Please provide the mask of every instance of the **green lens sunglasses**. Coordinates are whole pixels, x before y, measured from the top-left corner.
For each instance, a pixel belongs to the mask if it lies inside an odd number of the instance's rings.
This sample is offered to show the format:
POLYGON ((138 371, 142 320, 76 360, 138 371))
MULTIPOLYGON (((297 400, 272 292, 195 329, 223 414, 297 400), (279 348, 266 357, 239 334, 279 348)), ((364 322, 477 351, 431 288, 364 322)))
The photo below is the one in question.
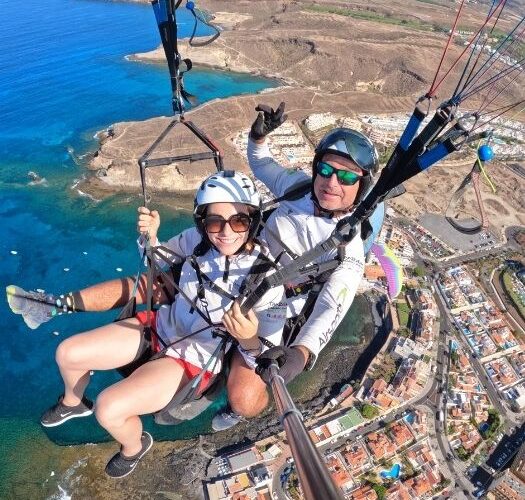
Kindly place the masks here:
POLYGON ((356 184, 363 176, 352 171, 337 169, 331 165, 322 161, 319 161, 316 166, 316 172, 322 177, 328 179, 335 173, 340 184, 350 186, 356 184))

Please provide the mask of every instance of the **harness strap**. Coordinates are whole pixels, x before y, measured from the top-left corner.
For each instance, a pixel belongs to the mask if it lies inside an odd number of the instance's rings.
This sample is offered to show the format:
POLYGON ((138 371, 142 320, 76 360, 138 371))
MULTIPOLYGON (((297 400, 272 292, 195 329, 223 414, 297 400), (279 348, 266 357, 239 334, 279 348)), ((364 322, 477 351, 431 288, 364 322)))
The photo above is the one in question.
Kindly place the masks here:
POLYGON ((196 399, 200 384, 206 372, 209 371, 213 372, 219 360, 219 355, 221 358, 221 362, 226 350, 227 343, 231 340, 227 338, 223 338, 212 354, 206 364, 199 373, 191 380, 178 392, 174 396, 166 408, 176 405, 182 405, 196 399))
POLYGON ((281 196, 273 199, 263 204, 262 207, 263 213, 271 208, 273 208, 277 204, 282 201, 294 201, 299 199, 309 193, 312 185, 312 180, 307 180, 300 183, 296 186, 293 186, 289 189, 281 196))
POLYGON ((238 298, 242 300, 244 296, 246 290, 248 290, 263 279, 270 269, 276 269, 276 264, 267 255, 262 252, 259 252, 258 256, 252 265, 245 279, 241 285, 239 289, 239 294, 238 298))
POLYGON ((283 340, 284 346, 290 346, 295 340, 298 334, 308 319, 312 312, 318 297, 321 291, 323 284, 319 283, 314 283, 300 312, 297 316, 288 320, 286 336, 283 340))
POLYGON ((199 297, 202 301, 204 298, 204 281, 210 289, 211 290, 223 297, 233 301, 237 298, 236 297, 220 287, 213 282, 209 276, 202 272, 198 264, 194 255, 187 258, 196 273, 199 284, 199 297))

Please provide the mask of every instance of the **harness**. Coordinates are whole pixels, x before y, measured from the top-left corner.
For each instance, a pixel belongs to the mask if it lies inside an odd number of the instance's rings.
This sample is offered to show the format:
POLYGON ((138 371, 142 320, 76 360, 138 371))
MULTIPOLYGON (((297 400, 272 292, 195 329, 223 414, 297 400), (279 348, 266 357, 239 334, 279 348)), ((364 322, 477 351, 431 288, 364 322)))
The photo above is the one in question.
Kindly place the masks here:
MULTIPOLYGON (((217 396, 225 386, 227 378, 231 356, 234 351, 231 347, 239 343, 224 329, 221 323, 215 323, 211 320, 205 290, 209 290, 233 302, 236 297, 216 284, 207 274, 202 271, 194 254, 184 257, 163 246, 153 247, 147 242, 143 255, 146 256, 148 268, 146 290, 148 319, 144 328, 144 339, 151 345, 153 335, 151 321, 153 317, 153 284, 157 283, 167 291, 166 283, 171 285, 178 295, 190 304, 190 314, 198 314, 207 323, 206 327, 190 333, 168 344, 157 334, 157 338, 162 345, 162 350, 153 354, 150 349, 143 353, 139 358, 117 370, 123 376, 128 376, 137 368, 146 362, 161 358, 174 345, 209 328, 213 337, 219 337, 220 341, 204 367, 200 371, 181 391, 177 392, 167 406, 155 414, 155 422, 164 425, 173 425, 192 418, 201 413, 217 396), (180 285, 181 270, 186 261, 195 272, 198 285, 197 296, 193 298, 188 296, 180 285), (202 380, 207 371, 213 372, 220 362, 221 370, 213 376, 207 388, 200 395, 198 391, 202 380), (169 267, 165 271, 159 264, 159 260, 169 267), (173 264, 175 258, 178 262, 173 264)), ((257 284, 267 272, 275 266, 274 262, 260 251, 240 287, 241 291, 257 284)), ((136 294, 141 273, 139 269, 130 301, 122 310, 116 322, 136 315, 136 294)), ((271 342, 264 338, 258 338, 268 348, 275 347, 271 342)))

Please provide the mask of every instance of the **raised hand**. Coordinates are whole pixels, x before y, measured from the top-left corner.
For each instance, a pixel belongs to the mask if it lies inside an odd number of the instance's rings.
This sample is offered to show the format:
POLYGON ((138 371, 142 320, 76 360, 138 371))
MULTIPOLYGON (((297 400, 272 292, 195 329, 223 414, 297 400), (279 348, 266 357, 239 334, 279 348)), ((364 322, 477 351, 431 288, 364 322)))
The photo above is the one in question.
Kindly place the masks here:
POLYGON ((250 137, 256 141, 261 141, 264 137, 284 123, 288 117, 284 113, 285 103, 281 102, 277 109, 274 109, 269 106, 260 103, 255 109, 258 113, 258 115, 251 127, 250 132, 250 137))

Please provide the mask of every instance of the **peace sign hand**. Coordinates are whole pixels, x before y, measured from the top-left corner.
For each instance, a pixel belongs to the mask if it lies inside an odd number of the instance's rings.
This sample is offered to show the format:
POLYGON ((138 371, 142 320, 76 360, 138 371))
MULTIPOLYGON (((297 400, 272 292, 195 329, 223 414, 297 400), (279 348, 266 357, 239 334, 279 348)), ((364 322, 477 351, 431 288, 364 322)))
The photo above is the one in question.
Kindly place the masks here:
POLYGON ((275 110, 269 106, 260 103, 255 109, 258 113, 258 115, 251 127, 250 133, 250 137, 257 142, 262 140, 267 135, 276 129, 286 121, 288 115, 284 114, 285 103, 281 102, 275 110))

